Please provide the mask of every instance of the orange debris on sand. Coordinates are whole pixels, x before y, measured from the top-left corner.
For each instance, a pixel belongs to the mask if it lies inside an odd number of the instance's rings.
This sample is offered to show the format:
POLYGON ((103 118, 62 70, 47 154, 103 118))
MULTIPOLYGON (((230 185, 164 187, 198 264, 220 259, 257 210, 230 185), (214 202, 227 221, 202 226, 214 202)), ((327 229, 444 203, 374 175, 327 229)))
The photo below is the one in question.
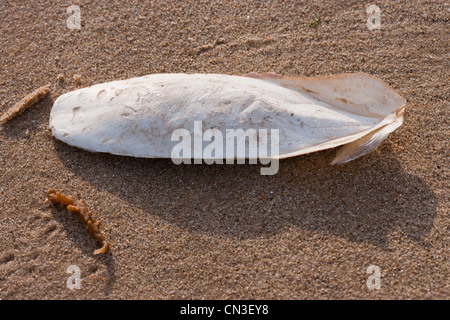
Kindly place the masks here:
POLYGON ((0 125, 4 124, 11 119, 15 117, 31 106, 36 103, 40 100, 50 92, 50 85, 46 85, 37 89, 26 96, 7 111, 0 118, 0 125))
POLYGON ((66 196, 58 192, 54 189, 50 189, 47 193, 47 198, 46 203, 49 201, 54 204, 60 204, 67 207, 67 209, 71 212, 77 213, 81 220, 86 224, 86 228, 93 237, 97 240, 98 244, 102 246, 101 248, 94 251, 94 254, 101 254, 106 253, 109 247, 109 243, 105 241, 105 237, 100 233, 101 220, 97 221, 92 217, 92 213, 87 206, 84 200, 75 200, 73 196, 70 195, 66 196))

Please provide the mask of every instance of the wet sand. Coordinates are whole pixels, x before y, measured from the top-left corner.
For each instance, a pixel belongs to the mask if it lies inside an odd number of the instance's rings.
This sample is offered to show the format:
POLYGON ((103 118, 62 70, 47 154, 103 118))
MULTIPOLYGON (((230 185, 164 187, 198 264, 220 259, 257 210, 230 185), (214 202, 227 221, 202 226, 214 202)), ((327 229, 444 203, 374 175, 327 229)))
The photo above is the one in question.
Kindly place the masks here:
POLYGON ((5 125, 0 134, 0 299, 446 299, 450 298, 449 237, 449 86, 448 33, 449 5, 442 1, 376 1, 381 10, 381 30, 368 30, 366 6, 359 1, 335 2, 243 1, 128 1, 1 1, 0 6, 0 115, 36 88, 51 82, 51 95, 5 125), (273 72, 285 75, 323 75, 361 71, 380 77, 408 101, 406 121, 375 152, 344 165, 330 166, 335 149, 280 161, 280 171, 275 176, 261 176, 259 165, 174 165, 170 159, 140 159, 85 152, 55 140, 48 129, 48 120, 53 101, 65 92, 97 83, 156 73, 212 73, 235 74, 273 72), (102 232, 112 245, 106 255, 92 255, 98 246, 75 215, 43 203, 50 187, 86 200, 96 219, 103 221, 102 232), (72 30, 67 27, 68 5, 80 5, 81 28, 72 30), (82 279, 79 290, 66 287, 68 266, 78 265, 82 279), (370 290, 366 283, 373 265, 381 271, 380 289, 370 290), (320 24, 309 26, 320 14, 320 24))

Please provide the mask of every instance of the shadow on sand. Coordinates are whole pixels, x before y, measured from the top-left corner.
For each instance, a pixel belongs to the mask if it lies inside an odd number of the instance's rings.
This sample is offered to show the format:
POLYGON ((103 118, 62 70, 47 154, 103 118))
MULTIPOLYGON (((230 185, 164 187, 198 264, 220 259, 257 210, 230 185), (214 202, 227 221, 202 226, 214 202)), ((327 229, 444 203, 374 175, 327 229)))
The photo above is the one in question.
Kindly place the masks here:
POLYGON ((387 250, 386 237, 393 229, 400 229, 405 236, 424 246, 436 215, 436 199, 429 187, 421 179, 404 171, 397 160, 390 156, 389 145, 384 144, 380 156, 375 153, 344 165, 330 166, 335 150, 329 150, 299 157, 281 160, 279 172, 273 176, 260 176, 260 165, 174 165, 170 159, 143 159, 88 152, 74 148, 55 140, 54 144, 59 157, 67 169, 83 180, 122 199, 143 210, 188 231, 244 239, 269 236, 279 232, 289 226, 302 229, 327 233, 356 242, 369 242, 387 250))

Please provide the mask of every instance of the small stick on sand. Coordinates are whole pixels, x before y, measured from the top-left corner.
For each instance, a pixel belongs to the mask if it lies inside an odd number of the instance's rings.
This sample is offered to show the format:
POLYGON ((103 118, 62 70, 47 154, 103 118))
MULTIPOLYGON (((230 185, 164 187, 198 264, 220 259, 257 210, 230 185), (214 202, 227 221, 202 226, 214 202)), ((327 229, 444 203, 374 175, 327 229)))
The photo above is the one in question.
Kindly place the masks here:
POLYGON ((67 207, 70 212, 76 212, 81 219, 86 224, 86 228, 93 237, 97 240, 98 244, 102 246, 101 248, 94 251, 94 254, 101 254, 106 253, 109 247, 109 243, 105 241, 105 237, 101 234, 100 230, 101 220, 97 221, 92 217, 92 213, 87 206, 84 200, 76 200, 71 196, 65 196, 58 192, 54 189, 50 189, 47 193, 46 203, 49 201, 55 204, 60 204, 67 207))
POLYGON ((34 91, 26 96, 20 101, 17 103, 4 114, 0 118, 0 125, 4 125, 6 122, 15 117, 31 106, 39 101, 44 97, 50 92, 50 84, 39 88, 34 91))

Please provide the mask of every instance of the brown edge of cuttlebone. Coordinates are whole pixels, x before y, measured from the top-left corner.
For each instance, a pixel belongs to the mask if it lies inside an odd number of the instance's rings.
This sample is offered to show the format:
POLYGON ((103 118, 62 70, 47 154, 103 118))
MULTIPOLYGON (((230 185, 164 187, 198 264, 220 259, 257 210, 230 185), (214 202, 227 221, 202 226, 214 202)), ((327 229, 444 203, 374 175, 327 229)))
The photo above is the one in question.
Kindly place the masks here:
MULTIPOLYGON (((381 79, 369 74, 363 72, 335 74, 331 75, 315 76, 284 76, 271 72, 260 74, 252 72, 241 76, 272 82, 287 88, 293 89, 306 94, 317 100, 322 101, 330 105, 331 107, 350 112, 357 115, 382 119, 393 112, 402 109, 406 104, 406 100, 397 93, 394 89, 381 79), (382 114, 370 110, 361 102, 352 101, 351 97, 345 97, 345 94, 349 92, 348 88, 336 86, 336 81, 349 81, 359 79, 363 82, 370 79, 372 85, 378 85, 383 88, 389 96, 382 102, 384 109, 382 114), (326 91, 333 92, 331 98, 324 95, 326 91), (318 86, 323 92, 315 91, 318 86), (339 90, 345 90, 342 92, 339 90)), ((359 91, 364 88, 358 88, 359 91)))
POLYGON ((403 124, 406 107, 406 100, 402 97, 392 88, 382 80, 374 76, 362 72, 352 73, 346 73, 335 75, 308 77, 299 76, 287 77, 271 72, 262 74, 254 73, 248 73, 241 76, 273 82, 285 87, 301 91, 319 100, 330 103, 329 99, 321 99, 320 93, 311 90, 309 83, 314 83, 318 81, 348 79, 351 77, 364 77, 371 80, 380 85, 389 93, 389 101, 385 100, 386 103, 390 102, 392 104, 384 104, 383 114, 372 113, 367 107, 362 113, 356 109, 357 105, 346 99, 341 97, 336 97, 333 103, 338 103, 338 108, 344 110, 357 114, 365 116, 372 116, 381 120, 380 124, 372 129, 357 133, 347 137, 333 140, 317 146, 311 147, 280 156, 281 159, 339 146, 344 145, 339 151, 331 164, 342 164, 360 157, 375 150, 388 136, 389 134, 403 124))
POLYGON ((86 228, 89 232, 97 241, 101 248, 94 251, 94 254, 101 254, 106 253, 109 247, 109 243, 105 241, 105 237, 101 234, 100 230, 101 220, 97 221, 92 217, 92 213, 87 206, 84 200, 76 200, 70 195, 66 196, 58 192, 54 189, 50 189, 47 193, 47 198, 45 202, 48 203, 49 201, 54 204, 60 204, 67 207, 68 211, 77 213, 78 215, 85 224, 86 228))

